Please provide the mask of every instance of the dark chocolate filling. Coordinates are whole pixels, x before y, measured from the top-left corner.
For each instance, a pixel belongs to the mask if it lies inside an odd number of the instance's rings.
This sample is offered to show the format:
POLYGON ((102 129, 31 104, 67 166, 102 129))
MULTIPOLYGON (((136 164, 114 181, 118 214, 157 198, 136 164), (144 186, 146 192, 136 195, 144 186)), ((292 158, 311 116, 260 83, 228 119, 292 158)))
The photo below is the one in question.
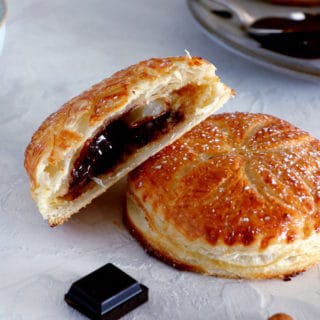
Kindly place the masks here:
POLYGON ((155 140, 170 130, 177 124, 183 120, 184 115, 177 111, 175 112, 167 112, 154 119, 145 122, 135 127, 129 127, 127 123, 121 118, 112 122, 105 127, 91 139, 87 141, 77 160, 75 161, 73 170, 72 170, 68 196, 75 198, 81 193, 82 188, 88 184, 92 178, 106 173, 113 168, 126 159, 127 156, 133 153, 138 149, 155 140))

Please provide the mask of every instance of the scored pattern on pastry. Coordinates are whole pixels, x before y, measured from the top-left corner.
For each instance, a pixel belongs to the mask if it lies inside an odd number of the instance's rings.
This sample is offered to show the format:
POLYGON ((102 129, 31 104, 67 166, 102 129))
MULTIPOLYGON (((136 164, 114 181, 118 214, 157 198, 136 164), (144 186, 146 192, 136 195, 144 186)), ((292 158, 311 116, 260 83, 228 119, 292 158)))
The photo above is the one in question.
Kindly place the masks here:
POLYGON ((309 237, 313 231, 320 232, 320 214, 319 210, 320 188, 320 142, 307 133, 284 121, 268 115, 235 113, 212 116, 143 164, 129 176, 139 202, 148 204, 152 209, 147 218, 151 227, 153 219, 152 214, 162 214, 165 222, 171 224, 189 239, 194 240, 205 237, 206 241, 213 245, 222 240, 226 245, 242 244, 246 246, 256 242, 262 250, 275 241, 291 242, 309 237))

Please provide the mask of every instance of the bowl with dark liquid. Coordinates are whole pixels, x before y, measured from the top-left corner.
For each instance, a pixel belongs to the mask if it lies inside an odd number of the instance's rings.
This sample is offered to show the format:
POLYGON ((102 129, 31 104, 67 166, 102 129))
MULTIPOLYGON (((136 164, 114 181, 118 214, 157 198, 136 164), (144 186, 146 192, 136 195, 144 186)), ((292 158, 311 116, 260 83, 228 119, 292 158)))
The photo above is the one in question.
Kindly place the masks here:
POLYGON ((315 6, 320 5, 320 0, 269 0, 269 2, 271 2, 275 4, 293 6, 315 6))
POLYGON ((249 1, 233 0, 234 3, 238 4, 256 20, 246 27, 232 10, 218 5, 209 7, 202 5, 199 0, 187 0, 189 9, 196 23, 200 28, 208 37, 208 39, 216 42, 234 53, 254 62, 276 71, 280 71, 304 79, 320 81, 320 15, 317 7, 298 7, 274 5, 269 1, 265 0, 253 1, 249 1), (296 13, 299 12, 299 18, 296 14, 292 19, 292 12, 296 13), (254 33, 251 29, 257 29, 254 33), (264 28, 271 32, 265 32, 264 28), (263 32, 259 33, 260 28, 263 32))

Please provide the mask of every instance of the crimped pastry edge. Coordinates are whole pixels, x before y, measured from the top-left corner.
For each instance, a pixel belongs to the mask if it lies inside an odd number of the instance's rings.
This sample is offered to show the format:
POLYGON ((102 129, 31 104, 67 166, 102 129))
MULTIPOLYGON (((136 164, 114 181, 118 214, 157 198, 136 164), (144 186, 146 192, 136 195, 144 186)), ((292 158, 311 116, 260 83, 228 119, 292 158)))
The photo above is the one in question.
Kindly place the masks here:
MULTIPOLYGON (((269 245, 263 252, 281 253, 281 246, 287 252, 304 253, 298 257, 299 261, 293 264, 290 260, 287 265, 285 263, 281 266, 281 262, 286 259, 290 259, 290 255, 284 258, 278 258, 275 264, 262 265, 257 267, 250 265, 238 267, 233 264, 224 262, 221 266, 221 261, 212 261, 207 265, 188 261, 188 254, 181 258, 182 251, 180 246, 175 252, 171 252, 169 248, 165 248, 165 243, 169 244, 174 239, 173 235, 166 235, 159 233, 161 241, 156 241, 152 236, 153 231, 150 227, 142 230, 143 225, 149 226, 143 211, 146 210, 136 197, 130 187, 130 181, 129 181, 126 195, 126 199, 123 212, 123 220, 125 225, 133 237, 140 243, 147 253, 159 259, 163 262, 179 270, 198 272, 210 276, 216 276, 224 278, 237 279, 270 279, 274 278, 287 279, 307 270, 317 264, 320 260, 320 234, 314 233, 307 239, 296 240, 292 243, 287 243, 281 242, 269 245)), ((232 251, 240 256, 243 251, 246 255, 249 253, 258 255, 261 251, 258 245, 242 246, 229 246, 222 244, 212 246, 203 240, 203 245, 209 247, 209 250, 215 250, 216 246, 227 251, 232 251)), ((192 247, 192 242, 189 242, 182 234, 176 232, 177 238, 184 248, 188 248, 192 247)), ((158 213, 153 212, 153 217, 158 213)), ((194 261, 199 261, 199 259, 194 259, 194 261)))

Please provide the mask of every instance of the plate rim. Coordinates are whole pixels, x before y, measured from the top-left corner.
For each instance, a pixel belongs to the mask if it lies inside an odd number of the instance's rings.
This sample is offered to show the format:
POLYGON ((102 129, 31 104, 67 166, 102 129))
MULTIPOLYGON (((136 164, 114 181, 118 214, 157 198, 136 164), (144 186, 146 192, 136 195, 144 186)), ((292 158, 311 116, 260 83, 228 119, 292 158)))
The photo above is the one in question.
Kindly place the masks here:
POLYGON ((237 55, 239 55, 245 59, 263 66, 268 69, 280 72, 299 79, 315 82, 319 82, 320 78, 320 75, 315 74, 313 73, 305 72, 302 70, 288 68, 287 66, 281 64, 281 62, 277 63, 273 62, 271 58, 267 56, 259 56, 255 53, 249 50, 246 50, 236 43, 234 43, 229 39, 224 37, 214 30, 208 26, 201 20, 193 6, 196 5, 197 0, 186 0, 188 8, 191 14, 194 21, 201 31, 212 40, 218 43, 223 47, 237 55))

